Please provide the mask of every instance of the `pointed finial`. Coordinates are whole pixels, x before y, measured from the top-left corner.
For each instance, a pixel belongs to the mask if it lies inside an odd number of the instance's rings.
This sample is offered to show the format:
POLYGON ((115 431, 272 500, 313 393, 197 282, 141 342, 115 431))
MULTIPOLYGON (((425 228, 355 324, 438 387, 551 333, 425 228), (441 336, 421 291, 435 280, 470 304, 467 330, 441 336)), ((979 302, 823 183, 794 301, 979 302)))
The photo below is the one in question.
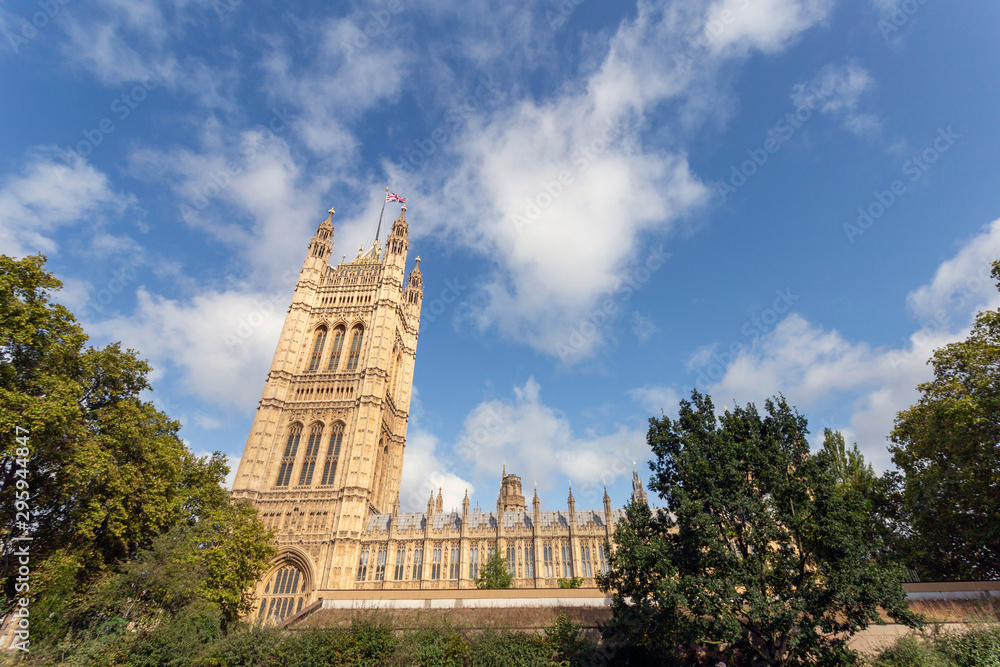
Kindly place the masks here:
POLYGON ((328 211, 329 215, 328 220, 332 219, 332 217, 335 213, 335 211, 333 207, 331 207, 328 211))
POLYGON ((389 190, 389 186, 386 186, 385 189, 385 190, 388 194, 389 190))
POLYGON ((419 264, 421 260, 422 259, 418 256, 415 258, 416 266, 415 268, 419 268, 419 264))
POLYGON ((506 477, 505 462, 504 460, 502 474, 502 479, 506 477))
POLYGON ((404 203, 401 208, 401 211, 404 212, 408 209, 404 203))

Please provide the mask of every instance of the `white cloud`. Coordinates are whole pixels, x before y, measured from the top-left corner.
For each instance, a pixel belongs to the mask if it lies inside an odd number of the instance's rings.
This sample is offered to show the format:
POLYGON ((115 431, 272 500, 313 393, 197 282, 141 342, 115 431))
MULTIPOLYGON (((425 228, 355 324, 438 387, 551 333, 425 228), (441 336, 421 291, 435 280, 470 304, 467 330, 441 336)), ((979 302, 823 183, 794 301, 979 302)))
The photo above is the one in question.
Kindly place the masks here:
POLYGON ((668 415, 675 416, 678 411, 679 402, 682 397, 676 388, 653 385, 647 385, 640 388, 629 390, 628 395, 652 416, 668 415))
POLYGON ((177 374, 179 383, 186 393, 203 399, 213 405, 245 410, 256 403, 282 327, 289 293, 270 294, 233 289, 226 291, 207 291, 188 300, 171 300, 151 294, 143 287, 137 290, 137 306, 129 316, 117 316, 90 324, 87 329, 106 340, 121 340, 125 346, 137 350, 141 358, 148 358, 164 375, 177 374))
POLYGON ((828 65, 822 69, 809 81, 794 86, 791 98, 796 107, 818 107, 819 111, 840 118, 846 129, 860 136, 874 136, 881 130, 881 122, 876 116, 858 111, 860 97, 875 88, 875 81, 869 72, 857 62, 851 61, 844 65, 828 65))
POLYGON ((79 158, 67 164, 52 156, 54 151, 46 150, 33 155, 21 175, 10 177, 0 183, 0 252, 16 257, 37 252, 55 253, 59 246, 54 233, 61 227, 86 223, 96 231, 102 226, 106 215, 121 215, 133 201, 131 197, 115 192, 106 175, 79 158))
POLYGON ((464 465, 470 466, 474 479, 499 480, 501 469, 505 463, 508 473, 518 473, 527 490, 536 480, 544 491, 561 486, 560 480, 573 481, 580 507, 600 506, 602 482, 610 483, 631 471, 631 461, 649 456, 644 433, 620 425, 616 432, 606 435, 588 435, 581 437, 574 435, 568 419, 557 410, 543 403, 540 396, 540 385, 530 377, 522 387, 514 387, 514 399, 497 399, 485 401, 476 406, 465 419, 462 430, 454 448, 455 454, 464 465))
MULTIPOLYGON (((650 114, 668 100, 675 100, 702 117, 718 113, 703 99, 719 65, 727 58, 744 57, 749 49, 777 50, 826 16, 831 2, 815 0, 777 0, 747 9, 726 39, 742 48, 721 50, 699 39, 711 14, 696 6, 659 6, 639 1, 636 18, 623 22, 609 42, 606 56, 587 74, 554 97, 541 101, 528 100, 468 118, 463 131, 450 143, 434 146, 436 162, 407 177, 409 165, 387 165, 392 182, 406 179, 425 220, 437 221, 413 233, 448 237, 492 259, 496 272, 482 283, 465 316, 481 329, 495 327, 508 337, 569 362, 591 355, 605 339, 599 326, 578 345, 571 339, 608 297, 620 289, 630 272, 646 259, 639 250, 643 239, 677 232, 687 216, 708 199, 708 189, 691 170, 684 150, 643 144, 650 114)), ((691 124, 683 112, 676 125, 691 124)))
POLYGON ((1000 256, 1000 219, 986 226, 982 233, 965 243, 952 258, 942 263, 929 283, 908 294, 907 303, 912 312, 922 319, 921 326, 899 347, 874 348, 864 342, 851 342, 837 332, 814 325, 793 312, 730 363, 723 377, 707 391, 718 400, 761 403, 765 398, 780 392, 802 410, 822 409, 832 401, 847 400, 850 416, 847 431, 857 441, 868 459, 881 469, 891 465, 885 444, 897 413, 913 404, 918 398, 917 385, 932 378, 932 370, 927 364, 934 350, 966 337, 977 309, 1000 307, 1000 299, 989 277, 989 262, 1000 256))
POLYGON ((721 0, 710 5, 702 38, 717 51, 758 49, 766 53, 773 53, 784 49, 804 31, 826 19, 835 4, 835 0, 721 0))

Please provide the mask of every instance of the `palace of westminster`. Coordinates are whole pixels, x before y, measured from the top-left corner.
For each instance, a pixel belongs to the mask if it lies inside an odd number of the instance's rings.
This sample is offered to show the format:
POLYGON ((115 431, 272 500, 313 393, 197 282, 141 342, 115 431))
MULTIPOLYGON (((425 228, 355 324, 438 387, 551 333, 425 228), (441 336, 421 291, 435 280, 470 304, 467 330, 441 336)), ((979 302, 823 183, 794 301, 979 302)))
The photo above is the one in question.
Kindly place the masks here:
MULTIPOLYGON (((605 546, 624 510, 613 510, 606 490, 603 510, 577 510, 571 490, 566 509, 541 511, 537 489, 529 510, 517 475, 502 473, 495 513, 471 510, 467 492, 460 512, 444 512, 441 492, 429 498, 425 513, 400 513, 399 496, 422 298, 420 259, 403 282, 409 242, 404 205, 382 249, 377 240, 354 260, 330 266, 333 242, 333 209, 311 239, 237 473, 231 496, 252 501, 276 536, 280 554, 258 585, 256 618, 286 619, 321 597, 324 590, 365 589, 475 589, 479 569, 493 548, 504 554, 516 588, 555 588, 560 578, 581 577, 584 586, 594 586, 594 575, 607 570, 605 546)), ((637 473, 633 474, 633 497, 647 500, 637 473)))

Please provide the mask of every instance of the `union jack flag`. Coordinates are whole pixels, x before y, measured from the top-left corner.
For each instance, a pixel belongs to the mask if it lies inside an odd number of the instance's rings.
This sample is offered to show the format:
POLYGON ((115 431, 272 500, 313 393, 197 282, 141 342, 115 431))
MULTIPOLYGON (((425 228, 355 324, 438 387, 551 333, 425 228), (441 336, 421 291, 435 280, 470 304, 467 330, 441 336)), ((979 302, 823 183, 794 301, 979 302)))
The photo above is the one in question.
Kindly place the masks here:
POLYGON ((405 204, 406 200, 405 198, 401 197, 394 193, 387 193, 385 202, 397 202, 405 204))

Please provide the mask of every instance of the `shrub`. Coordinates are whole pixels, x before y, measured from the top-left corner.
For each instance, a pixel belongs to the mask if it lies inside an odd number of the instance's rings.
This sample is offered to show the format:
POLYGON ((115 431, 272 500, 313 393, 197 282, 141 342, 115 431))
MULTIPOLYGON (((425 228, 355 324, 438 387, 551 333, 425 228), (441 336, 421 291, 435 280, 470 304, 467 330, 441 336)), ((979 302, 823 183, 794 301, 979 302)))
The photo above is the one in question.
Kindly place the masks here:
POLYGON ((582 587, 583 580, 576 577, 567 579, 561 578, 560 577, 557 581, 559 588, 566 589, 573 589, 582 587))

